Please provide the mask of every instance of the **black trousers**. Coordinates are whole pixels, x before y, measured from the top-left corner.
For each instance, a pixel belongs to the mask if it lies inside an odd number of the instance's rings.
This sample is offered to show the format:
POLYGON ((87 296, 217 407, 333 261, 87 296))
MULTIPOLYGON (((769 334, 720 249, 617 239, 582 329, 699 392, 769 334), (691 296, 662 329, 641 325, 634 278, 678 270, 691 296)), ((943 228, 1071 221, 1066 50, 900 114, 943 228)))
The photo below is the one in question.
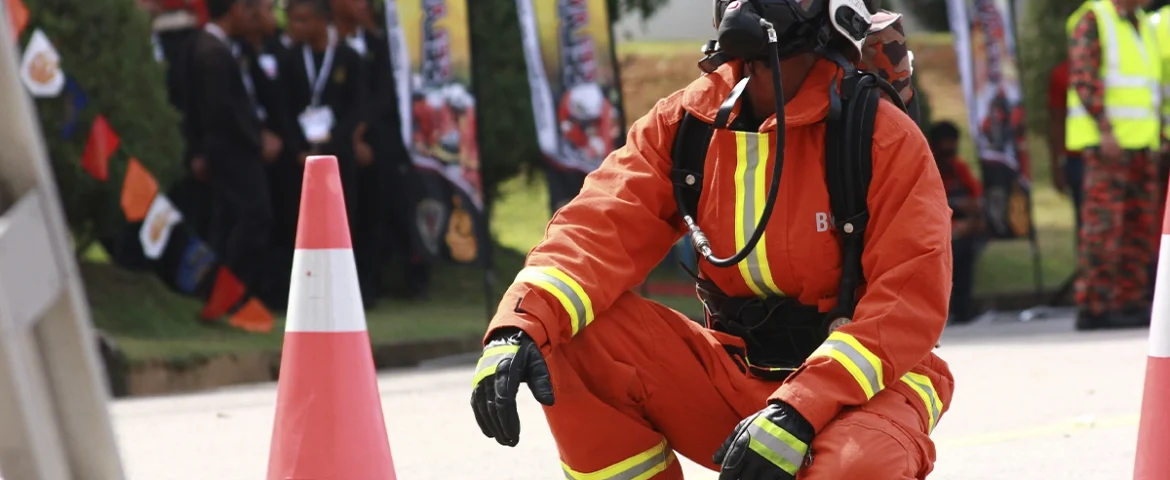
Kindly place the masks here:
POLYGON ((953 285, 950 300, 950 313, 954 322, 963 323, 972 320, 975 314, 972 300, 975 275, 975 267, 978 255, 979 247, 978 237, 973 236, 957 237, 952 240, 953 262, 953 285))
POLYGON ((262 281, 265 256, 273 220, 273 215, 267 175, 264 166, 258 158, 232 158, 219 156, 210 167, 211 198, 212 206, 210 230, 210 243, 220 255, 221 263, 228 267, 241 281, 253 291, 257 290, 262 281))
POLYGON ((356 192, 354 196, 356 204, 351 210, 354 214, 350 221, 356 263, 365 307, 372 307, 384 291, 381 277, 382 265, 381 247, 384 243, 385 233, 385 217, 387 188, 385 184, 384 163, 376 159, 370 166, 356 167, 354 182, 356 192))

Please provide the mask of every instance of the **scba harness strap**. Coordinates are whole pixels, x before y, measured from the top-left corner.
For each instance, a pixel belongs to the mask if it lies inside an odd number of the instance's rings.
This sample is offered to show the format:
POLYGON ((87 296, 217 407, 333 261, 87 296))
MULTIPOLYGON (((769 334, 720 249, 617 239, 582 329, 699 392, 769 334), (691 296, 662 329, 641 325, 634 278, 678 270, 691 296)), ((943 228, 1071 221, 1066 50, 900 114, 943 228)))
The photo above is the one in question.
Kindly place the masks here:
MULTIPOLYGON (((831 331, 851 321, 857 305, 857 291, 865 281, 861 261, 869 215, 867 202, 869 185, 872 178, 872 146, 876 116, 882 92, 886 92, 893 103, 905 112, 906 108, 891 85, 876 74, 857 70, 840 57, 829 55, 831 59, 843 67, 839 91, 836 80, 830 84, 830 108, 826 120, 825 153, 825 177, 835 229, 841 250, 842 262, 837 305, 821 319, 816 336, 799 335, 803 339, 791 338, 793 352, 746 352, 745 361, 754 374, 782 378, 802 362, 802 357, 792 365, 792 353, 811 352, 826 339, 831 331), (788 359, 772 366, 767 359, 788 359)), ((704 165, 715 127, 684 111, 672 148, 672 180, 680 204, 697 219, 698 207, 704 183, 704 165)), ((776 302, 776 298, 754 299, 712 299, 710 282, 699 280, 699 288, 714 322, 745 323, 758 326, 762 322, 786 322, 785 318, 752 319, 718 318, 730 316, 721 306, 730 303, 740 305, 744 301, 776 302)), ((751 338, 754 327, 745 330, 742 325, 724 326, 711 326, 743 337, 748 350, 774 345, 773 341, 761 342, 751 338)), ((807 311, 816 307, 798 305, 793 299, 784 299, 795 308, 788 309, 764 308, 776 316, 808 317, 807 311)), ((723 108, 716 123, 726 125, 723 108)), ((733 311, 742 311, 738 305, 733 311)))

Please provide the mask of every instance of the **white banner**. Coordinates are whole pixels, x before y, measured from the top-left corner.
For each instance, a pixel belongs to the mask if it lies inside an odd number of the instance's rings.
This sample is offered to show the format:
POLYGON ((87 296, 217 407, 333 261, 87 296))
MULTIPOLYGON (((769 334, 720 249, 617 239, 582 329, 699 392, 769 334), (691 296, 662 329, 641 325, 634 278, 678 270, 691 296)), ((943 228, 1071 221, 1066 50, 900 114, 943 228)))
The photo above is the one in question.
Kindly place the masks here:
POLYGON ((1024 125, 1019 67, 1017 61, 1013 11, 1009 0, 948 0, 948 11, 968 113, 969 131, 975 143, 979 161, 999 162, 1027 177, 1027 165, 1020 162, 1026 157, 1026 144, 1022 141, 1024 125))

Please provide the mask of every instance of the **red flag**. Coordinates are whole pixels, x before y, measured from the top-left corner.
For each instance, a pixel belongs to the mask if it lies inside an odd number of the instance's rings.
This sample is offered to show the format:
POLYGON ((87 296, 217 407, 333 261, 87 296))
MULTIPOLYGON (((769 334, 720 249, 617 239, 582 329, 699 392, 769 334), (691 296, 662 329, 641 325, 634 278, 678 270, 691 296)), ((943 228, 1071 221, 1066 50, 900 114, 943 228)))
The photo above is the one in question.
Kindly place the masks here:
POLYGON ((29 23, 29 11, 22 0, 7 0, 7 11, 13 31, 13 38, 18 39, 29 23))
POLYGON ((200 315, 202 319, 210 321, 216 320, 223 316, 244 297, 245 287, 226 267, 220 265, 211 294, 200 315))
POLYGON ((106 181, 108 177, 108 166, 109 158, 118 147, 120 143, 120 139, 116 132, 110 127, 104 116, 98 115, 94 120, 88 142, 82 158, 82 166, 91 176, 100 181, 106 181))
POLYGON ((136 158, 131 157, 128 164, 121 196, 121 206, 128 221, 133 222, 142 221, 146 216, 154 199, 158 192, 158 185, 156 179, 140 163, 136 158))
POLYGON ((251 332, 266 333, 272 331, 274 323, 274 317, 262 302, 255 297, 251 297, 243 307, 229 318, 229 324, 239 329, 251 332))

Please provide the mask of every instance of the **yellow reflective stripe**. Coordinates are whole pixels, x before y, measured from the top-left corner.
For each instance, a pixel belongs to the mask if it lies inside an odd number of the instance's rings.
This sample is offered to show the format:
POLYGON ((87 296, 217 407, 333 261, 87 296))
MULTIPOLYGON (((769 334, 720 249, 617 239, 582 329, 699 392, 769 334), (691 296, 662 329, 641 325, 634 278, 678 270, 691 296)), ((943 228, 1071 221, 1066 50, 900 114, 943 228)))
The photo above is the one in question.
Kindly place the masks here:
POLYGON ((859 342, 851 335, 838 330, 831 333, 828 338, 810 357, 827 356, 837 361, 852 375, 864 392, 867 399, 871 399, 877 393, 884 389, 884 383, 882 375, 882 364, 879 358, 859 342))
POLYGON ((901 381, 908 385, 923 401, 929 417, 928 433, 932 432, 938 421, 943 408, 943 404, 929 377, 917 373, 909 372, 902 377, 901 381))
MULTIPOLYGON (((766 200, 768 155, 768 135, 748 132, 735 132, 737 160, 734 178, 736 195, 735 210, 735 239, 737 251, 743 249, 755 231, 761 217, 766 200)), ((742 277, 749 288, 758 296, 762 297, 770 294, 783 295, 782 291, 774 284, 768 263, 766 243, 768 238, 763 233, 759 241, 744 261, 737 265, 742 277)))
POLYGON ((647 480, 664 471, 672 464, 676 456, 664 438, 659 444, 646 451, 598 471, 587 473, 575 471, 562 461, 562 467, 566 478, 572 480, 647 480))
POLYGON ((492 347, 484 350, 477 364, 473 380, 473 389, 486 377, 496 373, 500 361, 509 356, 513 356, 519 349, 519 345, 499 345, 501 346, 492 347))
POLYGON ((761 416, 757 416, 747 428, 750 437, 749 448, 791 475, 796 475, 802 464, 808 448, 807 444, 761 416))
POLYGON ((581 329, 593 321, 594 315, 591 300, 579 283, 555 267, 525 267, 517 276, 515 282, 529 283, 548 292, 556 297, 570 318, 572 334, 576 335, 581 329))

